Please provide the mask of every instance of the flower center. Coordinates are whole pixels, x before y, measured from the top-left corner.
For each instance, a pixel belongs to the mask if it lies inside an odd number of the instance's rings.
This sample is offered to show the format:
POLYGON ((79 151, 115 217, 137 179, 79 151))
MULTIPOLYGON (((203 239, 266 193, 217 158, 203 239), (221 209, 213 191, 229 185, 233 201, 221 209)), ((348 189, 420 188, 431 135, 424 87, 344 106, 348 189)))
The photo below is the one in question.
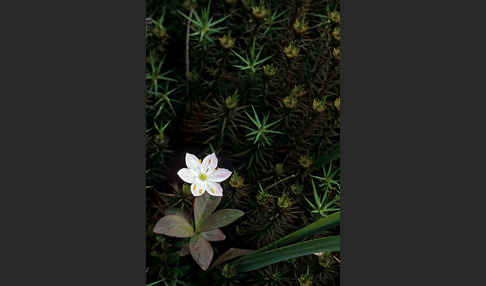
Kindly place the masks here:
POLYGON ((204 174, 200 174, 200 179, 203 181, 205 181, 207 178, 208 177, 204 174))

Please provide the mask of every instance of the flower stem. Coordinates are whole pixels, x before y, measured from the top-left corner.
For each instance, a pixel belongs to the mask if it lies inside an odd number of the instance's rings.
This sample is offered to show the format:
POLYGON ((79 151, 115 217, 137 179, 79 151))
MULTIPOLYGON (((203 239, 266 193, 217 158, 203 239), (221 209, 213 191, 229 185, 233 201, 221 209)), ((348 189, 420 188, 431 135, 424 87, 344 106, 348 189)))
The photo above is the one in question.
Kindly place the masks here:
MULTIPOLYGON (((187 24, 186 35, 186 76, 190 71, 190 65, 189 48, 190 32, 190 28, 192 21, 188 20, 187 24)), ((188 17, 190 18, 188 19, 192 19, 193 9, 191 9, 188 17)), ((187 96, 189 93, 189 84, 188 82, 186 89, 187 96)))

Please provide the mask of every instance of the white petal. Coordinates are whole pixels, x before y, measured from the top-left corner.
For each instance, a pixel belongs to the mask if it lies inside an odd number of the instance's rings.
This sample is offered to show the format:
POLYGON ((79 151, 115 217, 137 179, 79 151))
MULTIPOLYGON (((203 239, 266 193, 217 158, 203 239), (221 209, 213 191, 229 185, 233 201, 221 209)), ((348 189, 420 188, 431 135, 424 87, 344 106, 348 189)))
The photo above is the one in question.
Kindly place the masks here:
POLYGON ((223 190, 220 184, 219 183, 209 182, 208 183, 208 193, 213 196, 222 196, 223 194, 223 190))
POLYGON ((196 173, 192 170, 187 168, 183 168, 178 171, 177 174, 184 182, 191 184, 195 182, 196 178, 196 173))
POLYGON ((189 153, 186 153, 185 161, 188 168, 193 170, 197 172, 199 172, 201 163, 200 164, 200 160, 194 155, 189 153))
POLYGON ((231 176, 232 172, 228 170, 223 168, 218 168, 220 169, 216 169, 213 173, 208 176, 208 180, 212 182, 221 182, 227 179, 231 176))
POLYGON ((206 190, 206 184, 197 182, 198 183, 195 183, 191 184, 191 191, 194 196, 201 196, 206 190))
POLYGON ((204 174, 209 174, 213 172, 217 166, 218 160, 214 153, 211 154, 206 156, 202 162, 201 167, 201 172, 206 173, 204 174))

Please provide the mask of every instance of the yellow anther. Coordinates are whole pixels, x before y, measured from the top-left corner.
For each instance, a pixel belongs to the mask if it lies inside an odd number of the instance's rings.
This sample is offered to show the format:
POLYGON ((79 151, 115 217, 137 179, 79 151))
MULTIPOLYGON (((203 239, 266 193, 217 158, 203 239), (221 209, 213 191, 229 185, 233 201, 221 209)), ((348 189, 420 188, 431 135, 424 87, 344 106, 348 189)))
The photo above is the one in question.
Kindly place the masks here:
POLYGON ((211 188, 211 191, 214 195, 215 193, 215 192, 213 188, 211 188))
POLYGON ((196 185, 194 185, 193 190, 196 190, 196 185))
POLYGON ((203 192, 202 188, 201 190, 200 188, 200 194, 204 193, 203 192))

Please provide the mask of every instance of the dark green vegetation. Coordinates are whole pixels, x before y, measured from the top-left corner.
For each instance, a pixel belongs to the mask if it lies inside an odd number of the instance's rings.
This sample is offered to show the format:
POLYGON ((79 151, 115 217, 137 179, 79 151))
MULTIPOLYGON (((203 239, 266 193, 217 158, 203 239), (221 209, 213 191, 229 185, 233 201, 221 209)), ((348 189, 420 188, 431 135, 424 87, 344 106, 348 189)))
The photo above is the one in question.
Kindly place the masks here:
MULTIPOLYGON (((215 260, 230 248, 258 249, 340 209, 339 147, 340 121, 339 22, 339 1, 308 0, 270 1, 233 0, 193 1, 147 0, 146 119, 147 283, 162 280, 158 285, 339 285, 339 252, 310 255, 276 263, 257 270, 229 275, 222 265, 203 271, 189 255, 180 256, 180 251, 189 240, 153 234, 153 225, 169 211, 181 209, 190 214, 194 197, 175 173, 185 166, 184 157, 187 151, 201 158, 214 151, 218 156, 219 166, 233 171, 233 176, 222 184, 224 192, 220 208, 237 208, 246 214, 234 223, 222 229, 227 240, 212 243, 215 260), (189 18, 193 21, 189 41, 189 64, 186 59, 187 22, 189 18)), ((339 235, 339 226, 310 237, 316 239, 339 235)))

